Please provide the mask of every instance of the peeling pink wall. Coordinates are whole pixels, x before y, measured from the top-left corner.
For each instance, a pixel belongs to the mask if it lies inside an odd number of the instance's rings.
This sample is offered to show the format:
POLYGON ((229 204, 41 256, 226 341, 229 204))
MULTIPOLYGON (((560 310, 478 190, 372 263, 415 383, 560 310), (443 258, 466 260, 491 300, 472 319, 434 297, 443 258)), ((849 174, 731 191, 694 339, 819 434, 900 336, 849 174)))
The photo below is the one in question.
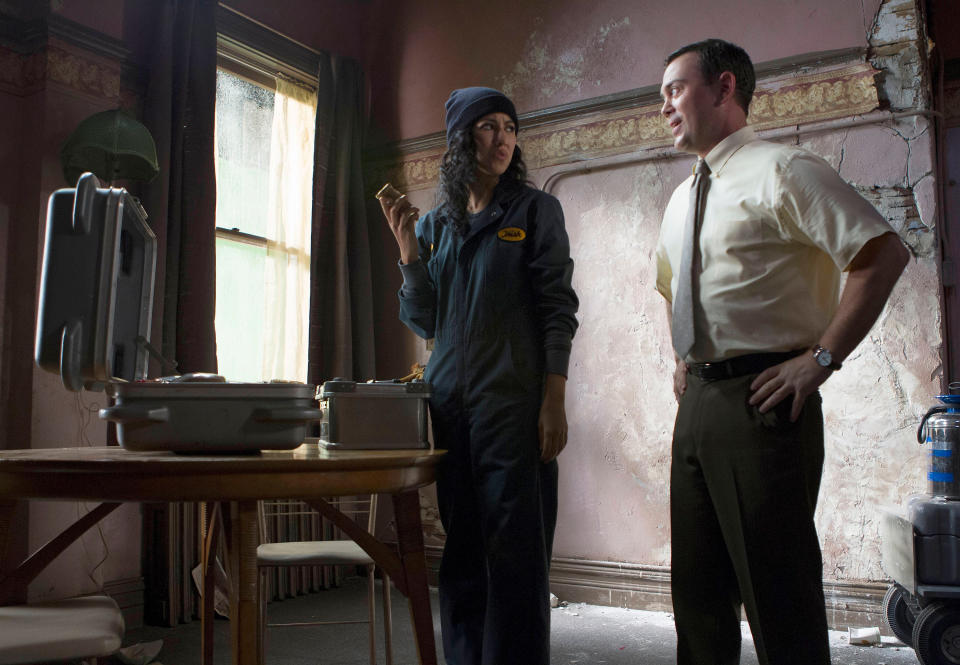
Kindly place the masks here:
POLYGON ((521 113, 573 101, 658 84, 664 57, 677 46, 708 37, 722 37, 741 44, 758 63, 798 54, 866 45, 866 36, 881 0, 838 2, 834 0, 724 0, 713 2, 678 0, 667 5, 649 0, 601 0, 594 2, 532 0, 528 2, 493 0, 482 4, 379 0, 381 8, 389 7, 390 21, 378 23, 369 43, 367 61, 374 90, 373 119, 391 139, 408 138, 442 130, 443 104, 451 89, 472 85, 488 85, 509 91, 521 113))
MULTIPOLYGON (((568 389, 570 442, 561 457, 561 500, 554 556, 668 566, 670 562, 668 505, 670 441, 676 406, 669 386, 673 363, 663 303, 653 287, 653 255, 663 206, 675 186, 689 173, 691 159, 679 157, 562 179, 552 189, 564 207, 576 267, 574 281, 581 299, 581 327, 575 340, 568 389)), ((386 136, 406 140, 442 130, 444 100, 452 88, 483 83, 509 91, 522 112, 659 84, 664 56, 679 45, 714 35, 743 45, 758 64, 833 49, 866 48, 881 0, 836 3, 832 0, 766 2, 680 0, 667 6, 625 1, 508 3, 496 0, 474 14, 457 4, 410 2, 394 4, 393 20, 367 48, 375 121, 386 136)), ((817 520, 824 551, 824 576, 833 580, 879 580, 885 577, 880 565, 878 519, 880 507, 925 489, 925 454, 912 438, 918 419, 940 388, 940 307, 935 228, 937 219, 931 127, 923 117, 888 125, 841 129, 792 139, 829 160, 851 184, 903 194, 917 216, 913 259, 876 327, 823 390, 827 425, 827 456, 817 520)), ((880 28, 889 42, 910 29, 889 3, 880 28)), ((420 207, 430 207, 432 190, 411 193, 420 207)), ((540 184, 558 168, 530 174, 540 184)), ((426 513, 428 531, 439 531, 426 513)), ((893 222, 899 213, 886 209, 893 222)))

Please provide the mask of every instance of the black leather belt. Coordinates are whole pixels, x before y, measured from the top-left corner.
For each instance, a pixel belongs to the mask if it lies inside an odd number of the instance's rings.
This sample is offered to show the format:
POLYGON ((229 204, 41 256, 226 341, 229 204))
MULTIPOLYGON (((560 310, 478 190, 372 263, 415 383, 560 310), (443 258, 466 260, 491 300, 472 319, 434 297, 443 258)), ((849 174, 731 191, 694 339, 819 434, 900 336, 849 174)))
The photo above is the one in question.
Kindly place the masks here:
POLYGON ((687 364, 687 372, 703 380, 713 380, 733 378, 750 374, 757 374, 768 368, 786 361, 799 355, 805 351, 798 349, 797 351, 760 353, 750 354, 734 357, 723 361, 687 364))

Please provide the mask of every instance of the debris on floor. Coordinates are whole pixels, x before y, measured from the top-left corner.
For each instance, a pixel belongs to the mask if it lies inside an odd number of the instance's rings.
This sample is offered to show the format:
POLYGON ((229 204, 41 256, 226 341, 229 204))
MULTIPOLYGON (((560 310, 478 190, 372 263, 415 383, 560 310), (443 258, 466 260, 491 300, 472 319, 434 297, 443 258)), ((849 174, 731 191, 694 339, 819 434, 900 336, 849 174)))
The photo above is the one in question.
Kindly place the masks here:
POLYGON ((855 628, 849 627, 848 632, 849 644, 855 646, 877 646, 881 645, 881 639, 879 627, 855 628))

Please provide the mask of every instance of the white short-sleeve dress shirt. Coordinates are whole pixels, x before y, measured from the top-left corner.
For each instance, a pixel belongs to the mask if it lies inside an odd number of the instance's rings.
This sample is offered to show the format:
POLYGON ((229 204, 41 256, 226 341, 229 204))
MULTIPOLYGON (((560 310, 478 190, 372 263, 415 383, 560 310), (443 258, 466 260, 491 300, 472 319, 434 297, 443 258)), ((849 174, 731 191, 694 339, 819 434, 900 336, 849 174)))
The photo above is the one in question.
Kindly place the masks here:
MULTIPOLYGON (((717 361, 749 353, 803 349, 816 343, 832 318, 839 300, 840 274, 869 240, 893 230, 880 214, 822 159, 800 148, 759 140, 750 127, 744 127, 715 146, 705 158, 711 171, 699 239, 700 261, 694 310, 695 344, 686 360, 690 362, 717 361)), ((657 289, 670 303, 676 288, 692 175, 675 190, 664 212, 657 249, 657 289)))

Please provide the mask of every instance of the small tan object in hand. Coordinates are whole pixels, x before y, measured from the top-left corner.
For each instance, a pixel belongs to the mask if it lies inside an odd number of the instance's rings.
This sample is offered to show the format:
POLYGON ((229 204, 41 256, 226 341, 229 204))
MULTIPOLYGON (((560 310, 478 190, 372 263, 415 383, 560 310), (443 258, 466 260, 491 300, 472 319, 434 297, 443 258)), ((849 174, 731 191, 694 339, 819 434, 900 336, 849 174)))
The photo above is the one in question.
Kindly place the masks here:
POLYGON ((384 198, 395 200, 399 199, 404 194, 402 194, 388 182, 379 190, 375 196, 378 200, 384 198))
MULTIPOLYGON (((402 199, 406 198, 406 195, 400 192, 388 182, 379 190, 375 196, 382 203, 392 206, 399 204, 402 199)), ((415 220, 419 218, 419 211, 411 206, 410 212, 404 213, 408 218, 415 220)))

